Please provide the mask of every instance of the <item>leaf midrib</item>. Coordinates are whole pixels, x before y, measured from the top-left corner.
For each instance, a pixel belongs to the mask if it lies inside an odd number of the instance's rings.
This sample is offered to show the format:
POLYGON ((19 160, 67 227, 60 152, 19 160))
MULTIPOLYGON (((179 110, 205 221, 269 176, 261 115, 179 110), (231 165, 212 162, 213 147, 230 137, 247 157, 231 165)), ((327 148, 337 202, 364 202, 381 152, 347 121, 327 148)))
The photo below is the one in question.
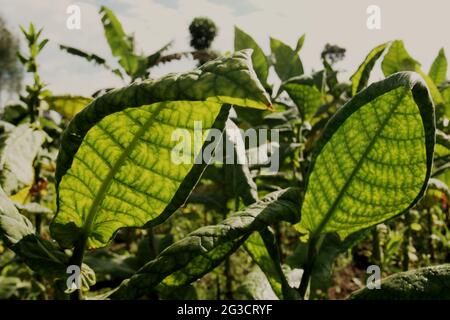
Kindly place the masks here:
POLYGON ((328 222, 330 220, 340 201, 345 194, 351 183, 368 155, 372 149, 380 134, 384 129, 387 124, 390 120, 392 116, 395 111, 399 106, 407 93, 405 91, 397 101, 397 104, 391 110, 389 114, 383 122, 380 127, 375 134, 363 153, 360 159, 351 173, 349 177, 344 185, 339 192, 338 195, 330 208, 325 215, 323 219, 319 225, 314 232, 315 235, 319 235, 322 231, 328 222))
POLYGON ((83 235, 85 242, 91 234, 93 224, 99 208, 103 201, 112 182, 115 175, 123 164, 132 150, 134 149, 139 142, 140 138, 145 132, 153 123, 156 117, 160 112, 163 108, 165 104, 161 103, 152 114, 141 127, 135 135, 130 143, 122 152, 120 156, 114 164, 109 170, 108 174, 102 182, 89 210, 84 226, 83 231, 83 235))

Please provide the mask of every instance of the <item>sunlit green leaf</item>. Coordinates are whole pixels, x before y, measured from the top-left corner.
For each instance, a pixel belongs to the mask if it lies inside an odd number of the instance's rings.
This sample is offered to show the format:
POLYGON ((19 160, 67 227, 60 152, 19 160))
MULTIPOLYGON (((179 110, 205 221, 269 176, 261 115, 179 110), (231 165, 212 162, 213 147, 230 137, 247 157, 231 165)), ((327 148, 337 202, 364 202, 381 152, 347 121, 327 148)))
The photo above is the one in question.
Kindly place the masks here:
POLYGON ((436 105, 440 105, 444 103, 442 96, 439 91, 436 85, 433 81, 427 74, 422 71, 420 63, 412 58, 406 50, 403 41, 397 40, 393 41, 389 49, 382 62, 382 69, 385 76, 388 76, 397 72, 404 71, 414 71, 418 73, 425 81, 429 89, 434 102, 436 105))
POLYGON ((339 110, 328 123, 315 147, 302 208, 302 220, 298 226, 299 230, 306 229, 315 235, 328 232, 336 232, 343 238, 349 234, 376 224, 400 214, 416 203, 422 196, 426 188, 431 171, 435 135, 434 110, 426 85, 416 74, 405 72, 396 74, 382 81, 373 84, 359 93, 339 110))
POLYGON ((64 117, 70 119, 72 118, 92 101, 92 99, 87 97, 79 96, 62 95, 60 96, 51 96, 45 99, 48 104, 50 109, 54 110, 61 114, 64 117))
POLYGON ((290 97, 294 102, 298 108, 301 115, 304 120, 310 120, 321 106, 325 103, 325 99, 322 93, 322 87, 316 83, 316 79, 311 76, 300 76, 298 77, 294 77, 283 83, 282 89, 286 91, 290 97))
POLYGON ((269 98, 251 69, 250 50, 243 50, 229 57, 208 62, 196 70, 183 74, 171 74, 161 79, 134 84, 126 88, 112 91, 98 98, 76 115, 63 134, 60 152, 57 160, 58 204, 59 210, 51 226, 52 236, 65 246, 72 246, 81 239, 85 239, 89 248, 104 246, 119 228, 149 226, 163 221, 185 201, 206 166, 205 161, 194 165, 195 160, 202 150, 192 150, 187 161, 173 159, 173 150, 180 143, 171 136, 182 128, 188 135, 192 146, 194 138, 199 148, 215 141, 207 141, 206 133, 209 128, 223 129, 228 111, 227 107, 221 108, 222 104, 232 104, 263 109, 270 105, 269 98), (197 121, 202 124, 202 135, 194 134, 197 121))
POLYGON ((281 80, 284 81, 292 77, 302 75, 303 73, 303 66, 301 61, 297 52, 287 45, 279 40, 271 37, 270 44, 272 53, 274 60, 274 64, 275 70, 281 80))
POLYGON ((139 65, 139 57, 134 54, 134 44, 132 38, 125 34, 125 33, 120 22, 115 15, 109 8, 102 6, 100 10, 101 19, 104 29, 106 39, 111 49, 112 54, 119 59, 119 63, 130 76, 137 72, 139 65))
POLYGON ((375 64, 384 52, 387 47, 390 43, 383 43, 370 51, 363 62, 358 68, 356 72, 351 76, 352 86, 352 95, 354 95, 365 87, 366 87, 372 70, 375 64))
POLYGON ((442 84, 446 79, 447 70, 448 64, 447 66, 447 61, 444 50, 445 49, 441 48, 431 67, 428 75, 435 84, 438 85, 442 84))
POLYGON ((253 67, 258 77, 263 84, 265 84, 267 80, 269 67, 266 56, 263 51, 250 35, 249 35, 237 27, 235 27, 234 49, 236 51, 249 48, 249 49, 253 49, 252 59, 253 67))

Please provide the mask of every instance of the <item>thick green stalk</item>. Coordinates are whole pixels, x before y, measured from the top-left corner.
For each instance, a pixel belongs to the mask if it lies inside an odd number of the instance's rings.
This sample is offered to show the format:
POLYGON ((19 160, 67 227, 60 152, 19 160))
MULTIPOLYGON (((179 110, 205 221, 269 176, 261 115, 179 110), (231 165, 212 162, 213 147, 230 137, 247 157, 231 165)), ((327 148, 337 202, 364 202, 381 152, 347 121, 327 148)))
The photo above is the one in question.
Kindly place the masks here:
MULTIPOLYGON (((82 265, 87 242, 87 236, 83 236, 78 243, 74 248, 73 254, 70 260, 70 265, 75 265, 79 267, 80 273, 81 271, 82 265)), ((72 294, 71 292, 70 299, 73 300, 82 300, 83 296, 81 288, 77 288, 72 294)))
POLYGON ((409 247, 411 235, 410 218, 409 210, 408 212, 406 212, 404 217, 405 219, 405 228, 402 245, 402 270, 406 272, 409 268, 409 247))
POLYGON ((377 227, 375 226, 372 230, 372 259, 374 264, 379 265, 381 264, 381 249, 379 233, 377 227))

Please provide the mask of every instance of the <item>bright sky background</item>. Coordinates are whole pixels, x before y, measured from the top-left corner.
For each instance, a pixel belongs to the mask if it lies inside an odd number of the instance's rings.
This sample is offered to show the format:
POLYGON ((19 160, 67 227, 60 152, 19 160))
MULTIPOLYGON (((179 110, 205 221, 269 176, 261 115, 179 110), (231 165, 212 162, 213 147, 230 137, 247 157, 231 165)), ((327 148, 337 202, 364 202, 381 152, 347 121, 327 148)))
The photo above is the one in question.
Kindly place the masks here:
MULTIPOLYGON (((127 33, 134 33, 137 47, 148 55, 171 40, 175 41, 172 52, 189 50, 188 24, 195 16, 207 16, 213 19, 219 27, 219 34, 212 46, 216 49, 224 51, 233 49, 234 24, 253 36, 268 55, 270 35, 294 46, 299 36, 306 32, 306 41, 300 55, 307 73, 320 67, 320 52, 326 43, 337 44, 347 49, 346 59, 337 66, 344 71, 343 78, 348 77, 354 72, 370 49, 386 40, 403 39, 410 54, 423 65, 423 69, 427 71, 439 49, 443 46, 450 54, 450 37, 446 36, 450 27, 450 0, 413 1, 409 0, 217 0, 91 0, 80 1, 60 0, 0 0, 0 13, 14 32, 19 35, 18 24, 27 25, 31 20, 37 27, 44 27, 44 36, 50 39, 50 44, 44 50, 40 59, 43 79, 54 93, 65 93, 89 95, 100 88, 124 85, 107 71, 59 50, 57 44, 62 43, 92 52, 108 59, 113 60, 103 34, 98 11, 101 4, 109 6, 117 15, 127 33), (75 3, 81 7, 81 30, 66 29, 67 7, 75 3), (381 7, 381 30, 368 30, 366 26, 367 15, 366 8, 373 4, 381 7)), ((151 76, 156 77, 168 72, 188 70, 194 66, 194 61, 184 60, 154 70, 151 76)), ((382 76, 378 70, 374 78, 382 76)))

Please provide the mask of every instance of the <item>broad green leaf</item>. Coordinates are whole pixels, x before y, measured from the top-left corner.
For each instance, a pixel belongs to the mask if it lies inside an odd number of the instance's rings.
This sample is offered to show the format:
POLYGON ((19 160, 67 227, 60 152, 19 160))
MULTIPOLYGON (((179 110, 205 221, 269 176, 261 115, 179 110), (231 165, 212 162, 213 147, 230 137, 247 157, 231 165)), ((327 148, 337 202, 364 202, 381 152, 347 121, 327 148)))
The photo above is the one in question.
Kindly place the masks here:
POLYGON ((397 40, 392 42, 389 49, 382 62, 382 70, 385 76, 388 76, 397 72, 404 71, 416 71, 419 66, 420 69, 420 63, 412 58, 406 50, 403 41, 397 40))
POLYGON ((134 54, 134 48, 133 39, 126 35, 120 22, 111 10, 105 6, 101 6, 100 13, 106 39, 111 49, 113 56, 119 58, 119 64, 123 67, 127 74, 131 76, 138 71, 139 65, 139 57, 134 54))
POLYGON ((112 67, 107 64, 105 59, 95 54, 86 52, 73 47, 63 45, 59 45, 59 48, 64 51, 70 54, 83 58, 89 62, 94 62, 94 63, 103 67, 107 70, 112 72, 118 76, 123 79, 123 76, 120 70, 112 67))
POLYGON ((349 234, 376 224, 400 214, 414 205, 422 196, 426 188, 431 171, 435 136, 434 107, 425 84, 416 73, 402 72, 374 84, 359 93, 347 103, 331 118, 318 141, 313 152, 302 209, 302 221, 296 227, 300 230, 308 230, 315 236, 321 233, 336 232, 343 238, 349 234))
POLYGON ((71 119, 86 106, 93 100, 87 97, 79 96, 62 95, 60 96, 51 96, 46 98, 45 100, 49 106, 49 108, 56 111, 66 118, 71 119))
POLYGON ((0 236, 5 242, 7 246, 23 259, 26 264, 33 270, 44 276, 59 277, 66 277, 66 270, 67 256, 58 250, 51 242, 42 239, 35 235, 35 231, 33 226, 29 220, 24 216, 20 214, 14 205, 0 187, 0 236))
POLYGON ((112 298, 129 299, 137 298, 155 286, 180 287, 199 278, 217 266, 246 240, 251 233, 262 230, 268 226, 279 221, 286 221, 293 222, 298 221, 299 216, 298 207, 299 191, 295 189, 287 189, 273 192, 260 201, 242 210, 231 215, 219 224, 203 227, 193 232, 186 237, 170 246, 150 262, 143 267, 133 276, 122 283, 114 294, 112 298))
POLYGON ((75 242, 86 239, 88 248, 104 246, 119 228, 149 226, 163 221, 185 201, 206 166, 205 160, 194 166, 194 161, 203 150, 193 150, 185 162, 172 158, 180 143, 172 136, 182 128, 189 136, 190 146, 195 138, 198 148, 208 145, 207 132, 210 128, 223 129, 229 107, 221 108, 222 104, 234 104, 256 108, 265 108, 270 105, 270 100, 251 67, 251 50, 244 50, 227 57, 208 62, 196 70, 183 74, 171 74, 158 80, 150 80, 121 89, 111 91, 95 100, 74 117, 62 137, 61 147, 57 162, 56 178, 58 185, 58 212, 51 226, 52 236, 64 246, 73 246, 75 242), (201 132, 194 133, 197 121, 202 125, 201 132))
POLYGON ((281 80, 284 81, 295 76, 303 75, 303 66, 298 54, 298 52, 294 50, 290 47, 281 41, 274 38, 270 38, 270 44, 273 57, 274 61, 274 67, 276 72, 281 80))
POLYGON ((397 72, 406 71, 414 71, 418 73, 425 81, 429 89, 434 102, 436 105, 440 105, 444 103, 442 96, 439 91, 436 85, 433 81, 427 74, 422 71, 420 63, 413 59, 405 49, 403 41, 397 40, 393 41, 389 49, 382 62, 382 69, 385 76, 391 75, 397 72))
POLYGON ((446 80, 447 68, 448 66, 447 61, 444 50, 445 49, 441 48, 430 69, 429 74, 428 74, 432 81, 437 85, 441 85, 446 80))
POLYGON ((235 27, 234 50, 237 51, 248 48, 253 49, 253 53, 252 58, 253 67, 258 77, 263 84, 266 84, 269 69, 269 65, 266 57, 263 51, 250 35, 249 35, 237 27, 235 27))
POLYGON ((374 300, 380 299, 385 300, 408 300, 431 299, 450 299, 450 264, 443 264, 395 274, 386 278, 381 281, 381 289, 370 290, 366 288, 360 290, 350 295, 349 299, 354 299, 363 300, 367 299, 374 300))
POLYGON ((2 136, 0 142, 0 184, 5 192, 9 195, 14 194, 18 192, 25 187, 29 186, 33 183, 34 173, 33 163, 42 145, 46 140, 47 135, 42 131, 38 130, 26 123, 15 128, 2 136))
POLYGON ((321 86, 318 86, 314 78, 310 76, 301 76, 297 77, 294 77, 283 83, 281 89, 286 91, 290 97, 294 102, 298 108, 302 119, 306 120, 310 120, 321 106, 325 103, 325 99, 323 93, 322 95, 321 86))
POLYGON ((363 62, 358 68, 356 72, 351 76, 352 88, 352 96, 366 87, 372 70, 375 64, 384 52, 387 47, 390 43, 383 43, 370 51, 363 62))

